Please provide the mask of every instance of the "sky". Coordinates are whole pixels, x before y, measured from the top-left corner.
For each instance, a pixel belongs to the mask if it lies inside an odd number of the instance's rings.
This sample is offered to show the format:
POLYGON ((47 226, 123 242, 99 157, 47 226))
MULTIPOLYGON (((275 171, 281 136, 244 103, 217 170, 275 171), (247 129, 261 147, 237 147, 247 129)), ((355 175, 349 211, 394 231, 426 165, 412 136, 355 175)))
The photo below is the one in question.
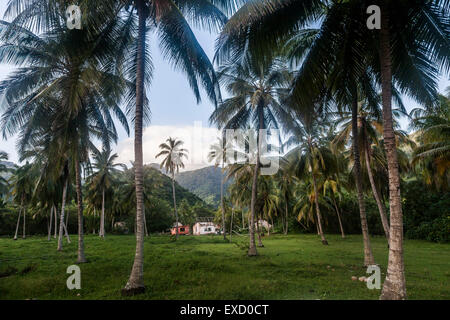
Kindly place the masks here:
MULTIPOLYGON (((155 68, 151 87, 148 93, 152 115, 150 125, 145 128, 143 136, 144 163, 160 162, 154 157, 159 151, 159 144, 163 143, 170 136, 185 140, 185 148, 190 150, 185 170, 191 170, 210 165, 205 158, 211 144, 215 142, 218 136, 218 131, 214 128, 210 127, 208 119, 214 107, 205 95, 202 96, 202 102, 197 104, 193 93, 189 86, 185 76, 181 73, 173 70, 172 66, 166 61, 160 52, 156 38, 152 36, 149 43, 155 68)), ((118 143, 113 150, 119 154, 118 161, 129 166, 134 157, 133 132, 128 136, 117 122, 119 137, 118 143)), ((214 46, 217 35, 193 29, 197 38, 207 55, 212 59, 214 52, 214 46)), ((6 141, 0 136, 0 150, 6 151, 9 155, 10 160, 17 163, 18 159, 15 149, 16 137, 11 137, 6 141)), ((0 62, 0 81, 15 69, 0 62)), ((448 76, 440 78, 439 89, 442 93, 450 83, 448 76)), ((418 106, 412 99, 405 98, 404 102, 409 111, 418 106)), ((7 0, 0 0, 0 17, 2 17, 7 4, 7 0)), ((401 122, 403 128, 406 129, 407 122, 405 118, 401 122)))

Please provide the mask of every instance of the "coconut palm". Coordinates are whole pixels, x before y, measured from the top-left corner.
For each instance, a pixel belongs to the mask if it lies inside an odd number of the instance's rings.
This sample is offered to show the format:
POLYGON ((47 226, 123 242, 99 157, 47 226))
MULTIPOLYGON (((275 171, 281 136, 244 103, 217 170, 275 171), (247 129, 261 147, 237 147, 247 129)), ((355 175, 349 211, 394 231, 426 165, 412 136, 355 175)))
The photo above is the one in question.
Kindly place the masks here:
POLYGON ((252 195, 250 207, 250 244, 248 255, 253 256, 257 255, 254 233, 255 215, 255 207, 257 196, 257 183, 261 164, 260 160, 261 156, 262 130, 271 128, 278 129, 280 122, 284 122, 289 115, 282 101, 287 95, 287 89, 291 80, 291 74, 281 60, 274 60, 264 63, 258 63, 251 55, 247 55, 241 64, 231 62, 223 65, 218 72, 219 81, 225 86, 232 96, 221 103, 211 115, 210 121, 215 124, 221 129, 244 129, 251 126, 259 132, 256 139, 257 143, 256 150, 249 150, 256 153, 254 158, 256 163, 253 174, 252 195))
POLYGON ((414 149, 413 158, 413 164, 418 164, 422 171, 425 177, 425 181, 429 184, 434 184, 437 188, 448 189, 450 161, 450 139, 449 135, 450 129, 450 87, 448 96, 440 95, 440 103, 436 109, 428 111, 421 109, 416 109, 411 112, 413 118, 412 127, 418 130, 420 144, 414 149))
MULTIPOLYGON (((147 24, 154 26, 151 30, 156 33, 165 57, 178 69, 183 71, 187 77, 190 85, 198 102, 200 101, 200 84, 204 88, 209 98, 215 103, 221 98, 213 66, 192 32, 189 22, 209 30, 219 28, 228 20, 223 12, 230 12, 234 9, 239 1, 215 0, 207 0, 202 2, 181 0, 157 1, 137 0, 132 3, 137 11, 138 20, 137 37, 133 51, 132 64, 129 69, 133 73, 136 86, 135 95, 134 125, 135 129, 135 162, 137 231, 136 235, 137 241, 135 259, 129 279, 121 293, 125 295, 131 295, 143 292, 145 288, 143 281, 143 235, 144 231, 143 216, 143 160, 142 141, 143 119, 146 111, 145 86, 149 84, 152 68, 151 61, 147 47, 147 35, 148 31, 147 24)), ((116 2, 130 4, 130 2, 119 0, 110 0, 116 2)))
MULTIPOLYGON (((59 136, 60 141, 58 145, 67 155, 70 162, 68 166, 74 174, 76 183, 78 214, 78 262, 85 262, 83 232, 83 205, 81 187, 81 165, 88 160, 89 150, 96 149, 91 141, 94 137, 102 140, 107 146, 117 135, 111 114, 113 113, 126 128, 127 119, 118 106, 127 84, 108 63, 111 56, 112 45, 103 32, 94 33, 93 30, 69 30, 56 23, 62 22, 56 19, 54 23, 60 28, 38 36, 25 29, 15 25, 17 36, 4 38, 1 48, 2 57, 8 62, 21 66, 26 63, 26 67, 20 68, 0 84, 0 92, 4 93, 7 100, 7 106, 3 115, 2 124, 4 135, 11 135, 20 129, 22 133, 22 144, 26 145, 31 136, 40 130, 40 126, 45 126, 47 137, 50 131, 59 136)), ((119 29, 123 26, 118 22, 105 24, 104 29, 119 29)), ((3 34, 8 34, 11 24, 3 23, 6 27, 3 34)))
POLYGON ((100 221, 100 227, 99 236, 103 238, 105 237, 105 195, 107 191, 111 188, 114 181, 114 174, 118 172, 118 168, 124 168, 125 165, 118 163, 114 163, 118 156, 117 154, 112 154, 111 148, 103 148, 102 151, 94 150, 93 155, 93 161, 92 166, 94 171, 88 178, 90 182, 89 187, 95 194, 98 189, 101 193, 101 201, 102 205, 100 221))
POLYGON ((13 200, 19 207, 19 211, 14 240, 17 240, 20 221, 21 216, 23 211, 23 234, 22 236, 25 240, 26 236, 26 220, 27 208, 31 201, 36 180, 36 172, 32 164, 28 163, 22 166, 17 168, 13 174, 10 179, 10 183, 12 186, 12 192, 13 200))
POLYGON ((323 224, 319 203, 319 186, 318 181, 319 177, 326 177, 335 172, 336 164, 335 158, 332 153, 328 143, 324 136, 324 131, 321 132, 319 123, 322 123, 313 115, 306 115, 298 118, 302 121, 296 120, 291 123, 290 128, 292 135, 285 144, 286 147, 295 146, 285 157, 288 164, 288 170, 294 174, 299 179, 306 178, 310 178, 313 192, 312 196, 314 200, 316 215, 316 220, 319 234, 324 245, 328 245, 323 230, 323 224))
POLYGON ((415 2, 382 0, 374 1, 350 1, 290 0, 286 1, 264 0, 249 2, 241 8, 226 25, 219 39, 218 59, 223 59, 230 55, 240 56, 248 50, 268 56, 277 51, 284 40, 315 21, 320 21, 320 32, 298 48, 301 71, 306 71, 309 77, 299 76, 294 85, 294 94, 299 96, 312 95, 314 98, 323 86, 323 75, 326 74, 331 60, 338 56, 353 60, 360 69, 370 65, 382 89, 384 137, 384 143, 388 161, 391 219, 389 265, 381 297, 385 299, 406 299, 405 280, 404 276, 402 215, 400 191, 400 182, 392 117, 393 80, 398 84, 402 92, 410 95, 420 102, 433 103, 437 86, 437 74, 440 68, 448 71, 450 63, 450 50, 449 39, 450 23, 447 18, 450 12, 448 0, 420 1, 415 2), (369 30, 366 25, 367 17, 366 10, 371 5, 381 6, 381 30, 369 30), (332 48, 333 43, 353 50, 357 55, 339 55, 340 50, 332 48), (342 35, 350 36, 351 42, 342 40, 347 37, 342 35))
MULTIPOLYGON (((218 138, 218 142, 210 146, 210 151, 208 154, 208 162, 214 161, 216 167, 221 165, 222 170, 223 174, 225 164, 228 162, 227 155, 227 150, 232 148, 231 142, 227 141, 224 139, 218 138)), ((224 200, 224 192, 223 188, 224 184, 224 177, 222 174, 221 183, 221 197, 222 217, 223 235, 225 241, 226 239, 225 213, 224 200)))
POLYGON ((8 182, 4 175, 11 172, 12 170, 5 165, 2 161, 7 161, 8 159, 8 155, 6 152, 0 151, 0 197, 8 193, 8 182))
POLYGON ((178 216, 176 201, 175 184, 175 172, 178 173, 180 168, 184 168, 183 158, 187 158, 187 149, 182 148, 184 141, 169 137, 166 141, 166 143, 163 143, 159 146, 162 151, 156 155, 156 159, 161 156, 165 156, 160 165, 160 168, 164 168, 167 173, 171 174, 172 182, 173 200, 174 210, 176 221, 176 239, 178 239, 178 225, 179 221, 178 216))

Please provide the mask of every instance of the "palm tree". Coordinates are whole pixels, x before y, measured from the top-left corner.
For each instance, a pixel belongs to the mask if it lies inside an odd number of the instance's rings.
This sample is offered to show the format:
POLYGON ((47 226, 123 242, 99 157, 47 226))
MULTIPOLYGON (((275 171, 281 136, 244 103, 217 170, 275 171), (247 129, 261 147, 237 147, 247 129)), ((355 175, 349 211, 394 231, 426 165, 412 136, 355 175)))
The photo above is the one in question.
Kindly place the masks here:
POLYGON ((187 158, 187 149, 181 148, 184 142, 175 138, 173 140, 170 136, 166 141, 166 143, 162 143, 159 147, 163 150, 155 156, 157 158, 164 155, 165 157, 162 161, 160 167, 165 169, 167 173, 171 174, 172 178, 172 182, 173 200, 174 210, 176 221, 176 239, 178 239, 178 224, 179 222, 176 202, 175 183, 175 172, 179 173, 179 168, 184 168, 183 158, 187 158))
POLYGON ((326 176, 335 171, 336 164, 335 159, 329 147, 326 138, 325 140, 319 126, 320 121, 313 115, 306 115, 299 118, 291 123, 290 128, 292 135, 285 144, 287 147, 295 145, 295 148, 288 153, 285 158, 288 162, 288 170, 294 174, 299 179, 310 177, 312 183, 314 203, 315 204, 318 232, 324 245, 329 245, 323 232, 322 217, 319 204, 319 188, 318 181, 319 177, 326 176))
POLYGON ((221 189, 221 197, 222 217, 223 235, 225 241, 226 239, 225 215, 224 196, 224 192, 223 188, 224 184, 224 178, 223 174, 225 163, 229 162, 228 161, 227 156, 227 150, 232 149, 231 143, 225 139, 218 138, 217 143, 210 146, 210 151, 208 154, 208 162, 214 161, 217 168, 220 164, 222 168, 221 189))
POLYGON ((434 184, 438 189, 442 188, 444 190, 448 188, 450 161, 450 139, 449 135, 450 129, 450 86, 448 96, 440 95, 440 103, 437 108, 428 111, 421 109, 416 109, 411 112, 413 119, 412 128, 416 129, 419 135, 418 139, 420 143, 414 150, 413 157, 413 164, 418 164, 425 177, 425 181, 429 184, 434 184))
POLYGON ((233 96, 224 100, 212 114, 209 121, 215 124, 221 129, 244 129, 251 125, 257 130, 257 149, 249 152, 256 151, 255 164, 252 180, 252 194, 250 208, 250 244, 248 256, 257 256, 254 233, 255 215, 255 208, 257 196, 257 183, 261 164, 260 160, 261 156, 262 130, 272 128, 279 129, 279 122, 284 122, 289 115, 281 101, 287 96, 287 90, 292 76, 281 60, 274 60, 264 63, 257 62, 251 55, 247 55, 242 63, 227 63, 220 68, 218 74, 219 80, 233 96))
POLYGON ((276 175, 276 179, 281 199, 284 204, 284 218, 281 219, 284 220, 283 227, 284 234, 286 235, 288 234, 289 218, 289 207, 292 197, 292 186, 294 182, 294 179, 286 169, 286 168, 282 167, 277 176, 276 175))
POLYGON ((112 154, 111 148, 104 148, 101 152, 97 150, 94 150, 93 155, 93 162, 92 166, 95 172, 87 178, 90 180, 90 189, 96 193, 97 190, 101 190, 101 200, 102 206, 100 222, 100 227, 99 236, 103 238, 105 237, 105 195, 107 191, 111 188, 114 181, 114 174, 118 172, 118 167, 123 168, 126 166, 120 163, 114 163, 118 156, 117 154, 112 154))
POLYGON ((89 150, 95 149, 92 141, 94 137, 102 140, 105 146, 115 139, 117 135, 111 113, 115 115, 128 131, 126 117, 118 106, 127 84, 116 70, 112 69, 107 60, 111 55, 112 46, 102 30, 121 29, 120 22, 105 24, 100 32, 69 30, 60 25, 61 21, 56 19, 54 23, 59 26, 57 30, 38 36, 23 28, 17 27, 17 36, 5 39, 2 45, 2 54, 8 62, 20 65, 25 61, 30 63, 26 68, 22 67, 0 85, 0 90, 7 96, 8 105, 2 119, 4 135, 10 135, 19 130, 16 125, 21 125, 23 134, 22 144, 26 145, 33 135, 44 127, 47 133, 52 132, 60 137, 60 146, 70 161, 67 165, 74 174, 76 185, 78 213, 78 263, 85 262, 83 232, 83 208, 81 178, 81 165, 87 161, 89 150), (23 118, 23 111, 32 109, 32 113, 28 113, 23 118), (48 126, 49 120, 53 121, 52 126, 48 126))
POLYGON ((188 23, 188 19, 195 24, 210 30, 221 26, 228 20, 222 10, 229 13, 235 8, 238 1, 231 2, 226 0, 207 0, 200 3, 196 1, 180 1, 176 0, 162 1, 155 1, 137 0, 133 3, 138 15, 137 39, 133 51, 132 64, 128 69, 132 71, 136 86, 135 95, 136 100, 134 117, 135 135, 135 165, 137 229, 136 236, 136 254, 129 280, 122 291, 123 295, 131 295, 142 293, 145 289, 143 281, 143 238, 144 228, 143 219, 144 215, 143 184, 143 161, 142 140, 143 120, 148 107, 145 97, 145 85, 149 84, 152 67, 147 46, 147 23, 156 26, 153 30, 158 34, 161 47, 166 58, 178 69, 182 70, 188 78, 189 83, 194 92, 198 103, 200 99, 199 82, 204 87, 209 98, 215 103, 221 98, 213 66, 196 39, 188 23))
POLYGON ((309 77, 299 76, 293 88, 294 94, 317 96, 317 91, 322 89, 323 79, 331 60, 338 56, 351 57, 356 63, 357 68, 370 66, 382 88, 384 140, 388 163, 391 219, 389 265, 381 297, 383 299, 406 299, 403 256, 403 222, 400 192, 400 182, 392 117, 393 79, 399 85, 403 93, 407 93, 419 101, 432 104, 436 94, 438 69, 448 70, 450 63, 450 55, 449 36, 450 24, 447 18, 450 13, 448 0, 420 1, 415 2, 382 0, 374 1, 348 1, 292 0, 286 1, 264 0, 249 2, 240 9, 226 25, 219 39, 218 59, 222 59, 231 54, 235 57, 241 55, 247 50, 256 51, 268 56, 277 51, 284 39, 320 19, 320 32, 298 47, 301 70, 307 73, 309 77), (366 11, 369 6, 374 4, 381 7, 381 31, 369 30, 366 25, 367 17, 366 11), (340 50, 332 48, 333 43, 341 47, 345 46, 360 56, 339 55, 340 50), (353 41, 343 41, 344 37, 353 41))
POLYGON ((16 169, 13 175, 10 179, 10 182, 12 186, 12 194, 14 202, 19 205, 19 211, 14 240, 17 240, 20 221, 20 218, 23 211, 23 238, 26 239, 26 220, 27 206, 31 201, 36 179, 36 173, 34 169, 32 164, 26 162, 26 164, 16 169))
POLYGON ((1 161, 7 161, 8 159, 8 155, 6 152, 0 151, 0 193, 0 197, 8 193, 8 182, 6 178, 5 179, 4 174, 11 172, 11 169, 10 169, 4 164, 1 161))

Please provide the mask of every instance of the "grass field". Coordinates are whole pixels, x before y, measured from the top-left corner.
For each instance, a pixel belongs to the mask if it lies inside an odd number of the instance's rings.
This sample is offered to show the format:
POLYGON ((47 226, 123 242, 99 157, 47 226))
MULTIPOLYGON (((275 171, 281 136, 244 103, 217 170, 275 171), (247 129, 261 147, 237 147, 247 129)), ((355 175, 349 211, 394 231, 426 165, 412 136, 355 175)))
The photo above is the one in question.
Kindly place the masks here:
MULTIPOLYGON (((145 275, 146 293, 130 299, 378 299, 380 290, 368 290, 365 283, 351 280, 352 276, 365 276, 365 269, 361 266, 363 259, 361 236, 353 236, 343 239, 336 235, 328 235, 330 246, 323 246, 315 234, 264 237, 264 248, 259 248, 260 257, 248 258, 245 253, 246 237, 233 237, 238 244, 225 243, 220 236, 207 236, 201 237, 185 236, 176 242, 165 236, 153 236, 145 239, 145 275)), ((134 236, 107 236, 105 240, 90 235, 85 238, 86 253, 89 263, 81 265, 81 290, 68 290, 66 286, 67 274, 65 269, 76 261, 76 236, 72 236, 72 244, 64 243, 64 252, 56 252, 56 240, 48 241, 43 236, 14 241, 8 238, 0 238, 0 299, 121 299, 120 290, 125 284, 132 265, 135 242, 134 236)), ((420 241, 406 240, 405 245, 405 256, 408 299, 450 299, 450 246, 420 241)), ((375 259, 382 269, 382 280, 384 280, 387 261, 387 246, 384 237, 373 237, 372 242, 375 259)))

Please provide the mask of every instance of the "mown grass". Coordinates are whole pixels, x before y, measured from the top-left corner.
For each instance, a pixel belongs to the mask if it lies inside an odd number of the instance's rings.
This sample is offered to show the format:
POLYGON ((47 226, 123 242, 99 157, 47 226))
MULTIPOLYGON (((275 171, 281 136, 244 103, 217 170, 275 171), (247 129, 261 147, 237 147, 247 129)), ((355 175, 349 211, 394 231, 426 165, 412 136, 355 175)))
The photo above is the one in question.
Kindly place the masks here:
MULTIPOLYGON (((258 248, 260 256, 248 259, 245 249, 247 237, 233 237, 234 244, 227 243, 219 236, 185 236, 176 242, 165 236, 153 236, 145 239, 145 282, 147 289, 145 294, 127 299, 378 299, 380 290, 368 290, 365 283, 351 280, 352 276, 365 276, 365 270, 362 266, 362 237, 349 235, 345 240, 335 235, 328 235, 330 246, 323 246, 316 235, 274 235, 264 238, 264 248, 258 248)), ((121 299, 120 290, 125 284, 133 262, 135 243, 134 236, 107 236, 105 241, 89 234, 85 239, 87 263, 81 265, 81 290, 68 290, 66 286, 67 274, 65 269, 76 261, 77 236, 72 236, 72 244, 64 243, 64 252, 56 252, 56 240, 48 241, 43 237, 34 237, 14 241, 8 238, 0 238, 0 299, 121 299)), ((405 259, 408 299, 450 299, 450 245, 409 240, 405 241, 405 259)), ((387 262, 387 245, 384 237, 373 237, 372 242, 376 262, 381 265, 383 281, 387 262)))

